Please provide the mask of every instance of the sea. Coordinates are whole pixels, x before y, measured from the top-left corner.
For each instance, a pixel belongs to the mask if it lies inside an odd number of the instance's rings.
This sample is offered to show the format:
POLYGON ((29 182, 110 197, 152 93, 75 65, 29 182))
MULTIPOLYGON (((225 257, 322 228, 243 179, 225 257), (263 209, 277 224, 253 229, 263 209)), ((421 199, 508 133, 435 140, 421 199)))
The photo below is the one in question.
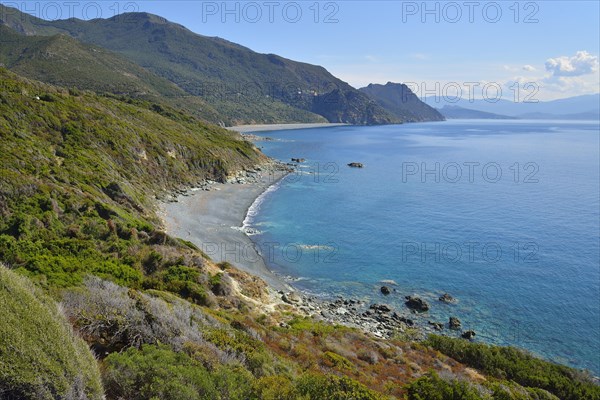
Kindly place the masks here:
MULTIPOLYGON (((246 220, 252 238, 271 270, 307 294, 327 299, 341 297, 391 305, 426 328, 429 321, 447 323, 450 315, 462 320, 462 329, 476 331, 476 341, 519 347, 545 359, 600 374, 600 130, 599 121, 453 120, 444 122, 378 126, 346 126, 256 133, 274 140, 256 142, 268 156, 287 162, 294 158, 303 158, 296 171, 275 185, 253 204, 246 220), (408 295, 417 295, 429 303, 430 311, 413 316, 403 303, 408 295), (457 300, 449 305, 437 299, 446 292, 457 300), (387 297, 380 290, 383 284, 393 289, 387 297), (361 163, 363 168, 349 167, 349 163, 361 163)), ((445 334, 458 335, 445 328, 445 334)))

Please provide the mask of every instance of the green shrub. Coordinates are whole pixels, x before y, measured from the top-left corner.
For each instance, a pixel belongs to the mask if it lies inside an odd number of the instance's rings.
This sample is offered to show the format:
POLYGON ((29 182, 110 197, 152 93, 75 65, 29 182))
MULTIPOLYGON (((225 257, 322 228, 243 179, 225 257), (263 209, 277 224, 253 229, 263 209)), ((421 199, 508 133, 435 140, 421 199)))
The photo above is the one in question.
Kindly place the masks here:
POLYGON ((441 336, 431 335, 425 343, 437 350, 467 365, 499 379, 513 381, 525 387, 542 389, 564 400, 600 400, 600 386, 593 383, 581 372, 568 367, 542 360, 515 348, 494 346, 441 336))
POLYGON ((97 362, 84 341, 75 336, 64 315, 60 313, 55 303, 26 279, 0 265, 0 353, 0 392, 4 398, 32 399, 101 399, 103 394, 97 362))
POLYGON ((305 396, 311 400, 337 400, 341 399, 364 400, 382 400, 386 398, 382 395, 372 391, 360 383, 348 377, 340 377, 333 375, 311 374, 306 374, 297 381, 297 391, 301 396, 305 396))
POLYGON ((199 362, 182 352, 176 352, 165 346, 143 345, 141 349, 131 348, 122 353, 112 353, 105 361, 105 370, 104 379, 108 395, 112 398, 117 398, 147 400, 153 399, 170 400, 209 400, 219 399, 238 400, 246 400, 250 398, 251 394, 253 378, 249 372, 238 366, 220 366, 213 371, 209 371, 199 362))
POLYGON ((492 399, 489 395, 485 397, 475 388, 467 382, 463 382, 456 380, 448 381, 441 379, 436 373, 431 373, 420 378, 414 381, 406 387, 408 400, 475 400, 492 399))
POLYGON ((122 353, 114 353, 108 356, 105 361, 104 381, 108 396, 112 398, 147 400, 155 399, 168 400, 189 400, 214 399, 218 398, 216 386, 209 372, 198 362, 194 360, 184 353, 175 352, 166 347, 144 345, 141 349, 131 348, 122 353))
POLYGON ((275 375, 271 376, 263 377, 255 381, 253 389, 253 394, 255 398, 265 400, 298 399, 300 396, 293 383, 289 378, 282 376, 275 375))

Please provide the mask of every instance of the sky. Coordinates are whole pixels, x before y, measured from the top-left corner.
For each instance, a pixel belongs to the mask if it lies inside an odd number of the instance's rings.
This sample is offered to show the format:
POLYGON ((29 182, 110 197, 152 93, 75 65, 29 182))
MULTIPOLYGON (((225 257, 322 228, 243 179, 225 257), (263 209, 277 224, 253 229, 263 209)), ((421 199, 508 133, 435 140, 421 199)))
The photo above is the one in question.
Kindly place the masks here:
POLYGON ((224 38, 262 53, 273 53, 295 60, 323 66, 336 76, 356 87, 366 86, 370 83, 402 82, 408 84, 418 95, 459 96, 463 98, 488 98, 498 96, 514 101, 555 99, 600 92, 599 54, 600 50, 600 1, 594 1, 415 1, 270 1, 177 1, 155 0, 120 2, 111 0, 83 2, 73 1, 2 1, 6 4, 45 19, 110 17, 126 11, 144 11, 159 15, 178 23, 199 34, 224 38))

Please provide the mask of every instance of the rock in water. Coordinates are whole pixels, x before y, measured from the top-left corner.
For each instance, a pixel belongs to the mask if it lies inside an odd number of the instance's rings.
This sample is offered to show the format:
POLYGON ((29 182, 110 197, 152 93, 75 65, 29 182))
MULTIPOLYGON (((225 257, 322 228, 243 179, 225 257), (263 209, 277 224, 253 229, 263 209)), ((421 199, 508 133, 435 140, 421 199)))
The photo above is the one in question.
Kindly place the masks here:
POLYGON ((383 295, 389 295, 391 292, 390 288, 387 286, 382 286, 380 290, 383 295))
POLYGON ((436 331, 441 331, 445 328, 444 327, 443 323, 434 322, 432 321, 428 321, 429 325, 432 325, 436 331))
POLYGON ((471 340, 476 336, 476 334, 473 330, 469 330, 462 333, 461 337, 466 339, 471 340))
POLYGON ((439 297, 439 301, 446 303, 452 303, 454 300, 454 298, 450 295, 448 293, 444 293, 443 295, 439 297))
POLYGON ((347 164, 349 167, 358 168, 362 168, 365 166, 362 163, 354 162, 347 164))
POLYGON ((454 317, 450 317, 449 320, 449 328, 452 329, 457 330, 461 328, 461 322, 458 318, 454 317))
POLYGON ((407 296, 405 297, 407 301, 405 303, 407 307, 414 310, 423 312, 429 310, 429 306, 427 302, 426 302, 420 298, 415 296, 407 296))

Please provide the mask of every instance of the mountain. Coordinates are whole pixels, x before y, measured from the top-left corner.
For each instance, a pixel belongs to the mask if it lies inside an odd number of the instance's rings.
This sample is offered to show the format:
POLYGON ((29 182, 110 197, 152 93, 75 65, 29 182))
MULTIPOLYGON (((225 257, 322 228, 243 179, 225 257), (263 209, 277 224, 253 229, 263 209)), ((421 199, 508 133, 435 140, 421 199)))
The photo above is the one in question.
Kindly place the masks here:
POLYGON ((322 67, 294 61, 272 54, 260 54, 244 47, 219 38, 199 35, 178 24, 172 23, 161 17, 145 13, 132 13, 119 15, 109 19, 44 21, 32 16, 25 16, 15 10, 3 7, 2 24, 26 35, 66 34, 82 42, 102 47, 119 54, 142 67, 174 83, 188 94, 201 97, 215 109, 231 124, 289 122, 342 122, 356 124, 382 124, 402 121, 391 115, 367 96, 334 76, 322 67))
POLYGON ((434 107, 440 108, 446 105, 460 107, 480 111, 521 118, 528 114, 548 114, 544 117, 558 118, 562 115, 579 114, 585 113, 581 116, 592 116, 600 113, 600 94, 593 94, 591 95, 584 95, 550 101, 526 102, 522 98, 519 102, 502 99, 493 102, 489 100, 482 99, 470 100, 466 98, 458 101, 448 102, 442 97, 428 97, 423 99, 424 102, 434 107))
POLYGON ((190 95, 171 82, 114 53, 100 47, 83 44, 69 36, 58 34, 50 36, 24 36, 5 26, 0 26, 0 35, 2 39, 0 49, 0 64, 25 77, 68 88, 77 88, 102 93, 109 93, 143 99, 177 108, 210 122, 217 123, 221 121, 218 112, 199 97, 190 95))
POLYGON ((388 82, 386 85, 375 84, 371 84, 359 90, 373 99, 386 110, 400 120, 408 122, 437 121, 443 121, 445 117, 435 109, 424 103, 404 84, 388 82))
POLYGON ((569 114, 559 114, 537 113, 528 113, 519 115, 519 118, 524 119, 549 119, 572 120, 600 120, 600 110, 597 109, 584 112, 569 114))
POLYGON ((518 119, 515 117, 513 117, 502 115, 486 112, 464 108, 456 106, 450 106, 446 105, 438 111, 445 117, 449 119, 518 119))

